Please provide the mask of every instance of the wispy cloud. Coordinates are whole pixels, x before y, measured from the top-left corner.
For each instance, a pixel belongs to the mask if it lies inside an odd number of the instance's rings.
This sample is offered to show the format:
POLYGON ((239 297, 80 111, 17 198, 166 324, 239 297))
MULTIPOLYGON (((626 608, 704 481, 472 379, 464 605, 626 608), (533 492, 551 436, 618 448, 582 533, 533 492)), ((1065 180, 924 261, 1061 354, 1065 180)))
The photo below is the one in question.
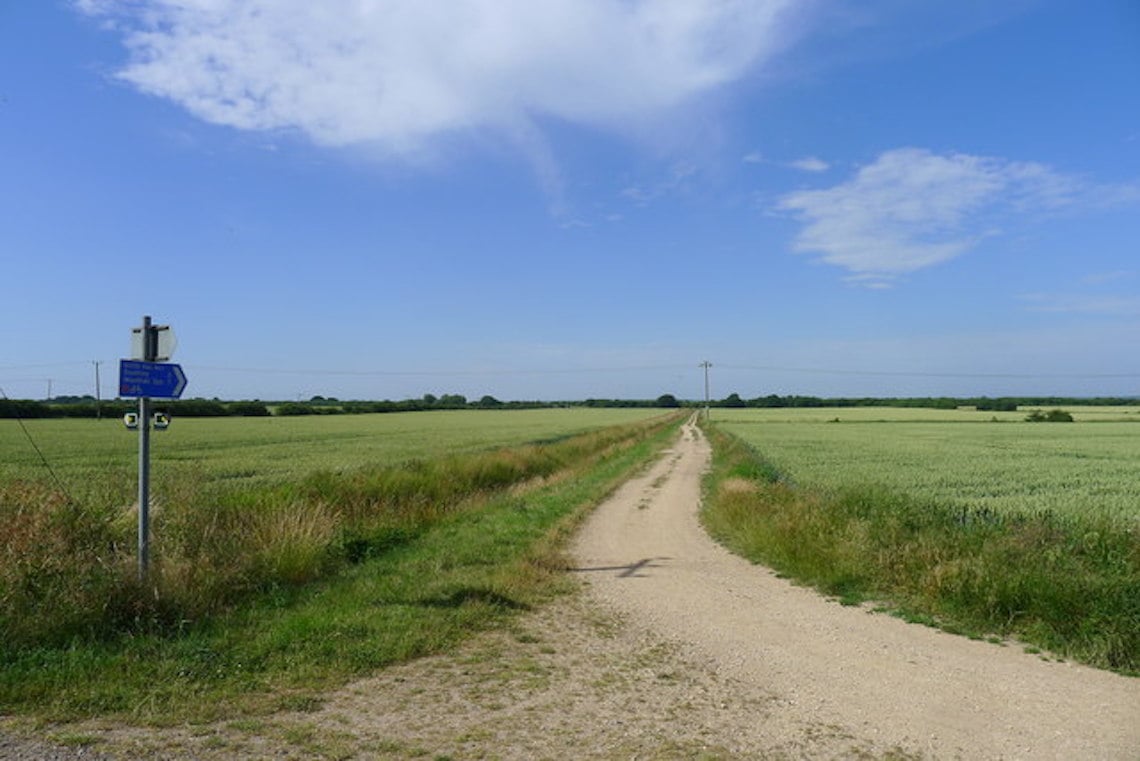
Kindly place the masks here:
POLYGON ((827 171, 830 167, 829 163, 815 156, 810 156, 790 161, 781 161, 770 159, 758 151, 752 151, 741 157, 742 163, 751 164, 762 164, 794 169, 801 171, 816 173, 827 171))
POLYGON ((1090 274, 1076 280, 1076 286, 1062 292, 1041 292, 1021 294, 1018 298, 1025 304, 1027 310, 1037 312, 1067 314, 1079 314, 1134 318, 1140 316, 1140 297, 1132 292, 1123 294, 1110 292, 1114 289, 1120 289, 1121 283, 1135 278, 1138 273, 1133 270, 1117 270, 1090 274))
POLYGON ((295 130, 323 146, 367 145, 404 157, 445 135, 490 130, 508 137, 534 134, 527 126, 549 117, 605 130, 639 124, 727 83, 774 55, 787 44, 783 21, 793 0, 731 0, 697 4, 682 0, 457 0, 443 4, 416 0, 218 0, 76 0, 81 11, 109 21, 122 36, 131 56, 117 77, 144 92, 174 101, 205 121, 246 130, 295 130))
POLYGON ((859 169, 851 179, 827 189, 789 193, 778 202, 777 209, 795 214, 805 224, 792 245, 797 252, 819 254, 822 261, 849 270, 852 281, 865 285, 889 285, 899 276, 947 261, 966 253, 983 239, 1000 231, 998 219, 1034 212, 1053 211, 1094 199, 1102 190, 1042 164, 963 154, 939 155, 920 148, 901 148, 882 153, 874 162, 859 169))
POLYGON ((793 161, 788 165, 793 168, 808 172, 817 173, 826 171, 831 167, 828 163, 814 156, 810 156, 793 161))
POLYGON ((1117 270, 1115 271, 1089 274, 1082 278, 1081 282, 1087 285, 1091 285, 1096 286, 1129 279, 1136 277, 1137 272, 1132 270, 1117 270))
POLYGON ((1030 311, 1054 313, 1103 315, 1107 316, 1130 317, 1140 316, 1140 297, 1104 294, 1056 293, 1023 294, 1020 298, 1030 311))
POLYGON ((671 166, 669 174, 666 178, 647 185, 643 184, 627 186, 619 193, 622 197, 634 202, 637 206, 646 206, 651 202, 664 196, 669 195, 685 187, 690 178, 697 174, 698 170, 696 166, 687 162, 679 162, 671 166))

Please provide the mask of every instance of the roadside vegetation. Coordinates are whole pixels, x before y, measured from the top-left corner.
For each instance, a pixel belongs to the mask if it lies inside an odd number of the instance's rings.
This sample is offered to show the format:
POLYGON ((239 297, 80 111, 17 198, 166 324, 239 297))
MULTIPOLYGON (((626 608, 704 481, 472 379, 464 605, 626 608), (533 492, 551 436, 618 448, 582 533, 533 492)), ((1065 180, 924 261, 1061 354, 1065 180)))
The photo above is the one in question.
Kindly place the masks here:
POLYGON ((181 477, 165 484, 152 521, 153 573, 145 585, 135 580, 134 513, 114 501, 77 502, 45 480, 11 480, 0 486, 0 531, 5 538, 0 565, 0 712, 62 719, 96 715, 129 715, 146 720, 178 721, 316 705, 322 689, 391 662, 440 649, 510 613, 530 606, 559 589, 558 542, 572 521, 660 448, 680 423, 675 414, 532 444, 336 471, 322 470, 291 482, 237 486, 208 478, 181 477))
POLYGON ((1060 409, 1054 409, 1047 412, 1040 410, 1034 410, 1028 414, 1025 418, 1027 422, 1075 422, 1072 414, 1060 409))
MULTIPOLYGON (((711 533, 734 551, 851 604, 873 601, 907 618, 977 637, 1018 638, 1030 647, 1123 673, 1140 674, 1140 510, 1133 495, 1108 510, 1062 507, 1066 492, 1054 482, 1034 483, 1039 467, 1024 475, 1017 470, 1018 458, 1031 458, 1035 448, 1001 437, 985 449, 997 469, 975 486, 1004 494, 1004 499, 992 503, 983 492, 972 502, 963 491, 955 437, 975 437, 994 428, 984 423, 946 424, 940 438, 925 437, 901 423, 881 425, 874 435, 866 427, 801 422, 798 435, 780 436, 745 419, 726 418, 708 427, 715 454, 703 517, 711 533), (900 452, 893 466, 885 451, 900 452)), ((1090 481, 1081 469, 1103 466, 1103 448, 1098 456, 1069 452, 1073 462, 1058 477, 1078 484, 1090 481)), ((1133 470, 1120 458, 1113 478, 1091 479, 1107 494, 1136 488, 1133 470)), ((1112 438, 1111 424, 1089 426, 1112 438)), ((1099 445, 1135 447, 1131 440, 1099 445)), ((1038 428, 1019 422, 1021 432, 1038 428)))

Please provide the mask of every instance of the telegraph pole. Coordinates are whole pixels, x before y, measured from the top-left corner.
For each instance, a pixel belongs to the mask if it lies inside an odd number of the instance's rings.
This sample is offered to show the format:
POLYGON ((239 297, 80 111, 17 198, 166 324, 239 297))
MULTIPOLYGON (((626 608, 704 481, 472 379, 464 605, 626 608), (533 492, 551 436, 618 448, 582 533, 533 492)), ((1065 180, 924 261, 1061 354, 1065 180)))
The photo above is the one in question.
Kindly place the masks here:
POLYGON ((101 401, 100 378, 100 373, 99 368, 102 361, 92 361, 95 372, 95 388, 96 410, 96 416, 97 420, 101 420, 101 401))
POLYGON ((707 360, 698 365, 704 369, 704 380, 705 402, 705 416, 706 422, 709 418, 710 414, 709 374, 709 369, 713 365, 707 360))

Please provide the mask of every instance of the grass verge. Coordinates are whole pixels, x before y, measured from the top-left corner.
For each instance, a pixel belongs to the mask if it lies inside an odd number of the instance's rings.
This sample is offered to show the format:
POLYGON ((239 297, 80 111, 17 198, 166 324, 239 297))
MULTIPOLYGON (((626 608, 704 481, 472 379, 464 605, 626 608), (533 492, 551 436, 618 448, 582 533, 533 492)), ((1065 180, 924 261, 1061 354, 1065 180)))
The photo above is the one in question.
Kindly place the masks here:
MULTIPOLYGON (((9 646, 0 653, 0 713, 30 715, 46 721, 105 716, 155 723, 211 721, 217 718, 316 708, 323 691, 389 663, 447 648, 472 633, 542 601, 566 585, 558 550, 572 524, 667 442, 680 422, 674 417, 567 456, 558 466, 508 483, 488 475, 496 488, 464 494, 445 508, 412 498, 418 522, 383 511, 376 522, 345 523, 332 546, 343 554, 355 539, 366 543, 353 557, 342 554, 334 571, 300 583, 261 584, 256 593, 214 614, 161 626, 128 627, 113 636, 79 637, 50 645, 9 646), (404 532, 395 541, 392 526, 399 523, 404 532)), ((351 478, 317 490, 330 514, 344 514, 373 480, 359 473, 359 484, 351 478)), ((551 447, 582 446, 575 438, 551 447)), ((302 496, 312 483, 288 493, 302 496)), ((306 537, 312 530, 293 527, 306 537)), ((302 526, 314 521, 297 517, 302 526)))
POLYGON ((902 616, 975 636, 1011 636, 1065 657, 1128 674, 1140 674, 1140 528, 1136 523, 1095 517, 1014 514, 1001 516, 990 511, 966 511, 879 488, 820 491, 795 487, 745 443, 714 428, 708 432, 714 449, 714 463, 707 482, 703 519, 711 534, 734 551, 851 604, 869 600, 885 601, 902 616))

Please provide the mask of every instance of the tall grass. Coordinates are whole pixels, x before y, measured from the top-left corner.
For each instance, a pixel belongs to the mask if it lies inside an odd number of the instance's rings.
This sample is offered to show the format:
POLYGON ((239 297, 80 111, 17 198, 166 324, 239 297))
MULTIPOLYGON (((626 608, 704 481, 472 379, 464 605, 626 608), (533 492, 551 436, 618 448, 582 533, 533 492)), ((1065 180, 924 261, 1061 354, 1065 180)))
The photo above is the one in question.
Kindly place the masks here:
POLYGON ((58 641, 74 637, 89 637, 130 617, 129 610, 137 591, 123 581, 127 577, 122 550, 124 537, 116 530, 113 511, 77 507, 58 491, 40 483, 14 482, 0 490, 0 534, 5 540, 0 546, 0 637, 9 646, 45 640, 58 641))
POLYGON ((391 466, 372 466, 344 472, 321 471, 294 483, 240 488, 183 472, 160 479, 152 517, 152 572, 144 587, 135 577, 136 510, 106 503, 80 504, 44 484, 22 481, 0 485, 0 634, 7 647, 52 646, 114 637, 125 633, 176 632, 253 597, 322 579, 407 542, 450 514, 492 494, 587 463, 643 437, 664 423, 659 420, 609 428, 551 443, 464 454, 391 466))
POLYGON ((734 550, 847 601, 885 600, 905 614, 952 629, 979 635, 1015 636, 1038 647, 1101 667, 1132 673, 1140 672, 1140 529, 1136 522, 1099 515, 1059 515, 1051 512, 1019 513, 970 509, 915 497, 887 488, 865 486, 824 490, 795 487, 744 442, 714 429, 710 433, 716 455, 703 518, 711 533, 734 550))

